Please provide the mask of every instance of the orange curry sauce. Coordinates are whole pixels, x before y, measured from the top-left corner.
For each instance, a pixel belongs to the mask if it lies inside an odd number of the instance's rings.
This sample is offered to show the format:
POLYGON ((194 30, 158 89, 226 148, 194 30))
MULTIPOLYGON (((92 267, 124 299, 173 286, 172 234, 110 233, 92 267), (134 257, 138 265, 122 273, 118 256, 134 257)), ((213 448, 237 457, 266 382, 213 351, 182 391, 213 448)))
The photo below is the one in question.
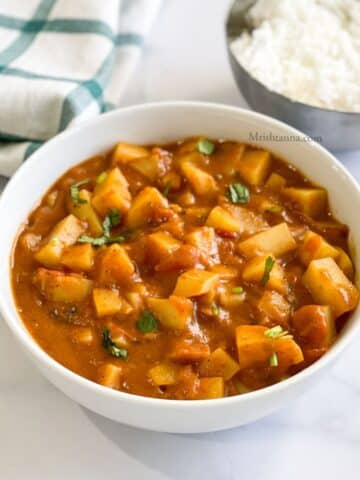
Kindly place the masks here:
POLYGON ((145 396, 176 399, 205 399, 240 394, 276 383, 301 370, 322 356, 332 344, 348 313, 356 307, 359 295, 352 282, 354 273, 347 246, 348 229, 334 219, 329 211, 326 191, 314 185, 292 166, 265 151, 234 142, 194 138, 162 146, 142 147, 120 143, 107 153, 90 159, 70 169, 50 188, 21 231, 14 249, 12 273, 13 291, 20 316, 34 339, 54 359, 71 370, 93 381, 122 391, 145 396))

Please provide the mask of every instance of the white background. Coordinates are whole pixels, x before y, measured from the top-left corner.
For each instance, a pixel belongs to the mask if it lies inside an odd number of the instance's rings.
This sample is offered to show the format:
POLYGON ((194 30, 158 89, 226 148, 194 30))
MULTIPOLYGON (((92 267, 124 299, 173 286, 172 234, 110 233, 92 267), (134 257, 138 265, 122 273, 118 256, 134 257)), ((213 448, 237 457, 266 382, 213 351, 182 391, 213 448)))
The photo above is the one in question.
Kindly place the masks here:
MULTIPOLYGON (((275 415, 251 425, 225 432, 202 435, 173 435, 144 432, 117 424, 91 413, 72 402, 43 379, 23 355, 4 324, 0 321, 0 479, 5 480, 142 479, 151 480, 182 479, 300 480, 306 479, 349 480, 360 479, 360 337, 343 354, 332 371, 313 389, 275 415)), ((212 101, 244 106, 231 75, 224 46, 223 25, 229 2, 225 0, 164 0, 165 4, 148 40, 142 61, 128 89, 124 104, 173 99, 194 99, 212 101)), ((360 180, 360 152, 339 156, 356 177, 360 180)))

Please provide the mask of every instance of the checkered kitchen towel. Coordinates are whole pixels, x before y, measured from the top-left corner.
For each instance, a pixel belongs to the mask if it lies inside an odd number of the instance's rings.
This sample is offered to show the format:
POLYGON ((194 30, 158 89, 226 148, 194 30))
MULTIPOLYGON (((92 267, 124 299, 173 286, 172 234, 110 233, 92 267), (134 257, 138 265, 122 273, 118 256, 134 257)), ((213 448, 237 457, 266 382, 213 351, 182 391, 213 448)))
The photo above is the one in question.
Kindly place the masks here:
POLYGON ((118 103, 139 56, 142 42, 159 9, 161 0, 0 0, 0 174, 10 176, 23 161, 44 142, 69 126, 109 109, 118 103))

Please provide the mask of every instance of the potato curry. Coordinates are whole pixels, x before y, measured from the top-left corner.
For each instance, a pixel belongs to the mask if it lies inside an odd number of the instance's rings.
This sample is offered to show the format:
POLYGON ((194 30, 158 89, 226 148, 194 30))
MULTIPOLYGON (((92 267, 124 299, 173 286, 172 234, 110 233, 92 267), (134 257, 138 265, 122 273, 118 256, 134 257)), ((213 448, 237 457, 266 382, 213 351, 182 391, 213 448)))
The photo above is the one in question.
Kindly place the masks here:
POLYGON ((279 382, 300 371, 318 359, 331 347, 347 316, 358 305, 358 291, 353 282, 354 270, 347 246, 348 228, 334 219, 329 210, 326 190, 313 184, 292 166, 267 151, 231 141, 212 141, 201 136, 163 146, 139 146, 120 142, 109 152, 86 161, 69 170, 52 186, 20 232, 13 254, 13 290, 19 312, 28 330, 41 347, 58 362, 80 375, 108 387, 138 395, 170 399, 210 399, 241 394, 279 382))

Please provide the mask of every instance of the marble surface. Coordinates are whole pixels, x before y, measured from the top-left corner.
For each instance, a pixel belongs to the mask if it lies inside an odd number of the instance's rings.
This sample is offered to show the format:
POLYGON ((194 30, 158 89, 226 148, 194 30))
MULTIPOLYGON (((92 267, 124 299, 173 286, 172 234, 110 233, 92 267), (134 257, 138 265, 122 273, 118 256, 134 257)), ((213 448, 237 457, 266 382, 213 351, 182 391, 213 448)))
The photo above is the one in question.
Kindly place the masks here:
MULTIPOLYGON (((343 353, 334 367, 314 388, 276 414, 250 425, 229 431, 203 435, 173 435, 144 432, 117 424, 89 412, 71 401, 47 382, 29 362, 13 339, 5 324, 0 321, 0 479, 5 480, 61 480, 110 478, 159 480, 172 479, 239 479, 296 480, 321 478, 354 480, 359 478, 360 464, 360 337, 343 353)), ((222 30, 222 25, 229 2, 224 0, 165 0, 163 10, 150 37, 141 63, 126 95, 125 104, 171 99, 196 99, 221 102, 236 105, 244 105, 232 78, 225 54, 222 30)), ((360 182, 360 151, 338 156, 360 182)))

